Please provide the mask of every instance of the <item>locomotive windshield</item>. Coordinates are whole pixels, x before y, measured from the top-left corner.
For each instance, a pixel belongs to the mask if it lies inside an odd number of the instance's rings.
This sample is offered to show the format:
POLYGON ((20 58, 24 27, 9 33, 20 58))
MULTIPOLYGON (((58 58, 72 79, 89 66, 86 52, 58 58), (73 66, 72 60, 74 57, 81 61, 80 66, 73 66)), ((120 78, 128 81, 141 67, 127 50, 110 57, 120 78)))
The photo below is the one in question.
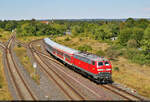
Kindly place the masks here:
POLYGON ((101 62, 98 62, 98 66, 104 66, 102 65, 109 66, 110 65, 108 61, 104 62, 105 63, 101 62))
POLYGON ((103 66, 103 62, 98 62, 98 66, 103 66))
POLYGON ((106 61, 105 64, 107 66, 111 65, 109 63, 109 62, 106 61))

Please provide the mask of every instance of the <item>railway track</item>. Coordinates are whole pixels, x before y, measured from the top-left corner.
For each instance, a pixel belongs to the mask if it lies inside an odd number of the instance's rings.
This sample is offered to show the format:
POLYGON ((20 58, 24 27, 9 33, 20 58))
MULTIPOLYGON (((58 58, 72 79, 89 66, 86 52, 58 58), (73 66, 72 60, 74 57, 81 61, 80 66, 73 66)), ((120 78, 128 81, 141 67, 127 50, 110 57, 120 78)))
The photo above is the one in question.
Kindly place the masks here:
MULTIPOLYGON (((103 88, 108 90, 122 97, 127 100, 135 100, 138 101, 136 100, 140 101, 138 100, 142 101, 145 100, 139 96, 137 96, 125 91, 122 89, 115 86, 111 84, 107 84, 109 85, 100 85, 100 89, 102 86, 103 88)), ((32 48, 32 43, 39 41, 40 40, 35 40, 31 42, 30 41, 29 46, 33 53, 37 53, 38 56, 42 56, 56 63, 65 66, 63 64, 52 58, 47 54, 41 53, 43 52, 37 51, 33 46, 32 48)), ((23 44, 22 42, 21 44, 23 44)))
POLYGON ((9 78, 11 79, 12 85, 13 85, 17 96, 17 100, 37 100, 37 98, 33 93, 27 83, 24 79, 17 67, 17 66, 14 60, 12 55, 11 48, 12 46, 11 45, 15 37, 14 34, 9 41, 6 47, 4 48, 6 48, 4 52, 5 52, 6 56, 6 60, 5 64, 7 65, 8 75, 9 73, 9 78))
POLYGON ((107 84, 109 85, 103 85, 99 86, 102 87, 113 92, 114 93, 115 93, 121 96, 122 97, 123 97, 128 100, 133 100, 140 101, 144 101, 144 99, 138 96, 132 94, 126 91, 111 84, 107 84))
POLYGON ((46 63, 45 62, 41 57, 43 56, 41 55, 40 55, 35 51, 33 51, 33 49, 31 45, 31 42, 29 45, 30 50, 31 48, 31 52, 34 56, 34 57, 38 63, 41 67, 43 72, 47 75, 50 80, 52 79, 63 92, 68 98, 68 99, 73 100, 85 100, 85 98, 77 91, 62 78, 57 72, 55 72, 57 71, 52 68, 56 67, 51 64, 49 65, 46 63))
POLYGON ((6 48, 0 41, 0 47, 2 47, 3 49, 7 49, 6 48))

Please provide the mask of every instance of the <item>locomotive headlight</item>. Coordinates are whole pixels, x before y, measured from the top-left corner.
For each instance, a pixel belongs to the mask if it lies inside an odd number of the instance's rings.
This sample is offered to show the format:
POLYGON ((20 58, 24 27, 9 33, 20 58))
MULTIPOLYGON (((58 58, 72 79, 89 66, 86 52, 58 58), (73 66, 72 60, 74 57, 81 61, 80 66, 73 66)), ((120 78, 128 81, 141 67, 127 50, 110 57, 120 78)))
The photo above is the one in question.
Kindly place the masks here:
POLYGON ((103 69, 98 69, 98 71, 103 71, 103 69))

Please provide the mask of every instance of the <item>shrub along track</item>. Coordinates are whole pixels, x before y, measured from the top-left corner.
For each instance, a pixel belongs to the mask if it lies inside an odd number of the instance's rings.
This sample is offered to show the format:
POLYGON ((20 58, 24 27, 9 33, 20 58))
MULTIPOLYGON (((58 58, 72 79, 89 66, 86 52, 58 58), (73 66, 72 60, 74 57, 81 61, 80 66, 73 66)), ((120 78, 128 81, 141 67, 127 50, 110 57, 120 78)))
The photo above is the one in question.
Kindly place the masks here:
POLYGON ((11 45, 15 37, 14 34, 8 42, 7 47, 5 47, 5 51, 6 57, 5 65, 7 65, 7 69, 8 71, 9 77, 11 80, 13 86, 15 90, 17 96, 17 100, 36 100, 37 98, 33 93, 30 88, 26 82, 18 69, 16 64, 13 58, 11 48, 12 46, 11 45))
MULTIPOLYGON (((106 85, 100 85, 100 89, 102 86, 103 88, 108 90, 114 93, 115 94, 116 94, 122 97, 127 100, 145 100, 143 97, 135 95, 124 90, 118 87, 113 85, 114 84, 106 84, 108 85, 104 84, 106 85)), ((42 39, 38 40, 35 40, 29 43, 29 47, 32 51, 32 53, 36 53, 36 55, 40 57, 41 56, 42 56, 56 63, 61 65, 62 67, 63 65, 63 64, 59 62, 53 58, 52 58, 47 54, 45 54, 37 50, 33 47, 32 48, 32 43, 34 43, 41 40, 42 39)), ((26 47, 28 46, 26 46, 22 43, 20 43, 22 46, 26 47)), ((55 67, 54 65, 53 67, 55 67)))

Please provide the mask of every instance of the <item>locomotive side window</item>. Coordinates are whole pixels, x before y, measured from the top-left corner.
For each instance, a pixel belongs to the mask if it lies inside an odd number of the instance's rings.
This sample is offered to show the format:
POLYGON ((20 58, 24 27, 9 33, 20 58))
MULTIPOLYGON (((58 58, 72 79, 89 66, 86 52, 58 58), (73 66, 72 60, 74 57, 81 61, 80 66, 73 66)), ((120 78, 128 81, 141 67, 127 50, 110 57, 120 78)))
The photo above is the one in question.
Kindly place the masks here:
POLYGON ((103 62, 98 62, 98 66, 103 66, 103 62))
POLYGON ((88 59, 86 58, 85 57, 85 62, 88 63, 88 59))
POLYGON ((77 56, 75 54, 74 57, 75 58, 77 59, 77 56))
POLYGON ((75 54, 74 57, 75 58, 77 59, 77 56, 75 54))
POLYGON ((76 55, 74 55, 74 59, 75 58, 80 60, 80 57, 76 55))
POLYGON ((95 61, 92 61, 92 65, 95 65, 95 61))
POLYGON ((81 60, 87 63, 91 64, 91 60, 88 59, 80 56, 74 55, 74 58, 81 60))
POLYGON ((88 63, 91 64, 91 62, 88 58, 88 63))

